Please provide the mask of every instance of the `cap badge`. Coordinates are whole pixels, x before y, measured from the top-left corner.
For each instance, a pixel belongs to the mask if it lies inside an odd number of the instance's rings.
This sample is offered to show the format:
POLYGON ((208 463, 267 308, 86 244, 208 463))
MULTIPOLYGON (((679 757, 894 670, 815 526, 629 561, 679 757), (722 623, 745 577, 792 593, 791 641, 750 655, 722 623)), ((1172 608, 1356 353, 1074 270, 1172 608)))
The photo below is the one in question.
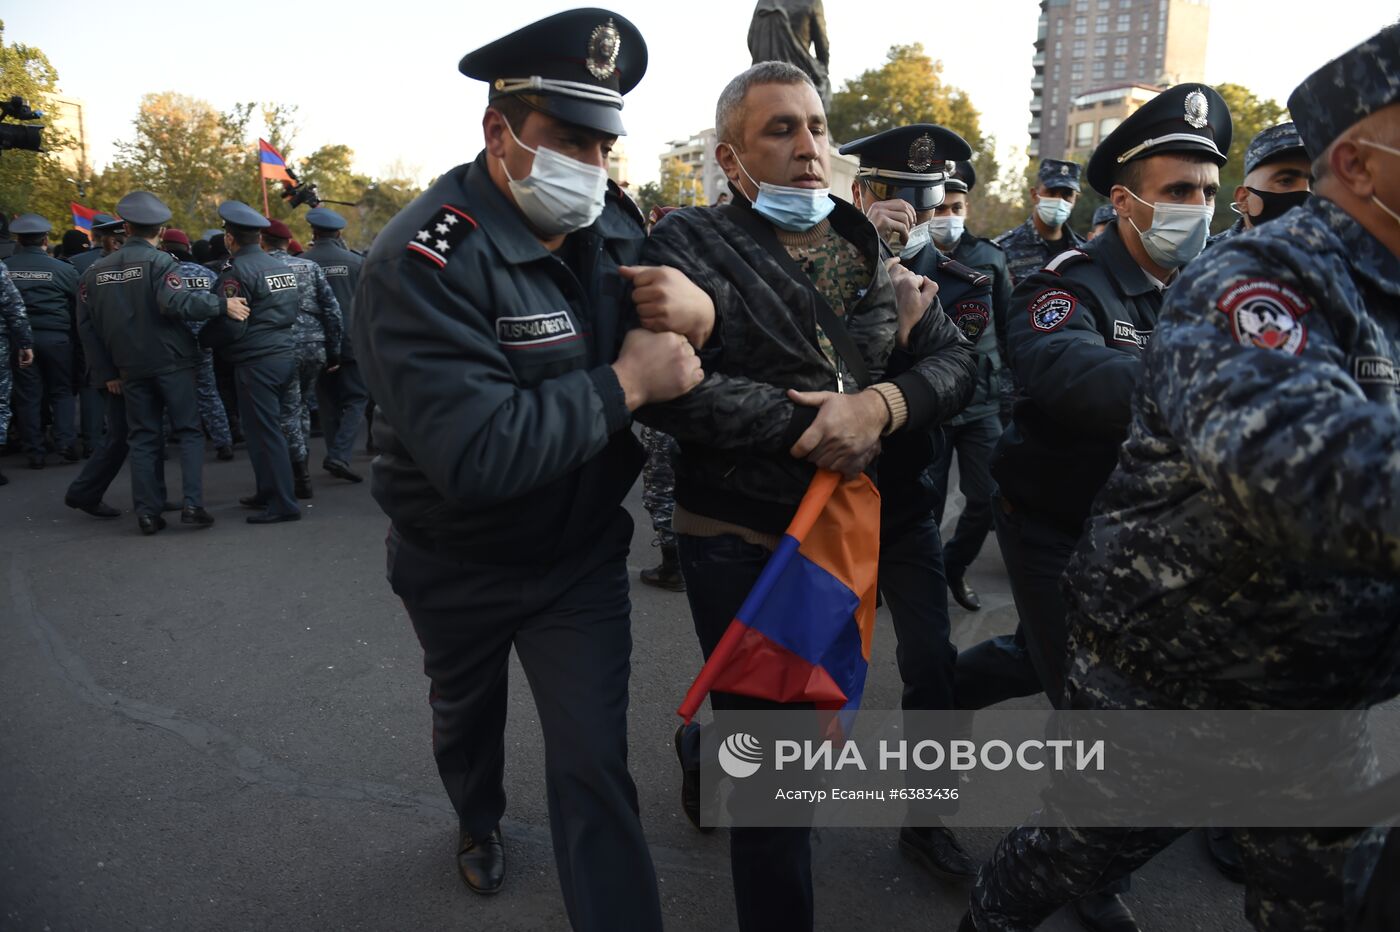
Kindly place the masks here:
POLYGON ((911 144, 909 151, 908 165, 915 172, 927 172, 933 164, 935 152, 935 142, 929 134, 925 133, 911 144))
POLYGON ((588 53, 586 61, 587 70, 598 80, 606 80, 616 73, 616 64, 620 51, 621 37, 611 18, 606 24, 597 26, 592 32, 588 45, 588 53))
POLYGON ((1208 124, 1209 106, 1207 98, 1200 90, 1195 90, 1186 95, 1184 103, 1185 119, 1188 124, 1197 129, 1203 128, 1208 124))
POLYGON ((1062 164, 1060 168, 1060 175, 1069 175, 1069 166, 1066 164, 1062 164))

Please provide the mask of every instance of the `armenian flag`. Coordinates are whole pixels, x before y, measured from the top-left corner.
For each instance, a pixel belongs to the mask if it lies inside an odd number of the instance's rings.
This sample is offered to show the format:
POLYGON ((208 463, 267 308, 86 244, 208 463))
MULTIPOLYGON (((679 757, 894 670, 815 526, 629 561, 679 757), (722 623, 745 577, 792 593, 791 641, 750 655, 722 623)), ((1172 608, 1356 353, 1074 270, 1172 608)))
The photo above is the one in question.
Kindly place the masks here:
POLYGON ((296 181, 289 172, 285 160, 278 151, 263 139, 258 139, 259 148, 260 170, 263 178, 278 181, 283 181, 292 186, 296 186, 296 181))
POLYGON ((725 634, 695 680, 678 712, 689 723, 710 691, 715 690, 786 703, 810 702, 823 711, 854 711, 861 701, 869 662, 876 607, 880 496, 867 476, 844 482, 835 472, 821 470, 815 475, 786 533, 725 634))
POLYGON ((74 228, 86 234, 91 241, 93 220, 98 212, 92 209, 74 202, 70 202, 74 228))

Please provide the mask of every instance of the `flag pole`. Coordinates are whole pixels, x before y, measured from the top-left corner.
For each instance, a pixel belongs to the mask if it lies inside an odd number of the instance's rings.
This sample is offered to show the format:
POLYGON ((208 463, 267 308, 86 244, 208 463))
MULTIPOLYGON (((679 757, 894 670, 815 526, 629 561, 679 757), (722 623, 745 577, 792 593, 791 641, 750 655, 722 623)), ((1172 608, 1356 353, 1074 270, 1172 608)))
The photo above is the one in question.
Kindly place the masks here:
POLYGON ((270 217, 270 211, 266 180, 266 176, 261 174, 261 164, 259 170, 261 178, 262 189, 264 204, 264 215, 270 217))

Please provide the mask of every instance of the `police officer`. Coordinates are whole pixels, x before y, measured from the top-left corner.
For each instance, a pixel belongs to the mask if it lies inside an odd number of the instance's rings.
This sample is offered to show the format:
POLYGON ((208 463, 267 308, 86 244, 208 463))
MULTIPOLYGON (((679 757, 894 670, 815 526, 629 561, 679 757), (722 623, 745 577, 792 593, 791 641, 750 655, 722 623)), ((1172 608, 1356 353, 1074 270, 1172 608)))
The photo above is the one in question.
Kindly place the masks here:
MULTIPOLYGON (((1400 145, 1400 27, 1390 26, 1310 75, 1287 100, 1317 175, 1312 199, 1245 237, 1228 240, 1188 266, 1168 295, 1143 364, 1120 465, 1102 492, 1066 574, 1071 630, 1070 696, 1076 709, 1363 709, 1396 696, 1396 608, 1400 601, 1400 510, 1394 455, 1400 435, 1394 363, 1400 359, 1400 145)), ((1247 867, 1246 917, 1260 930, 1395 928, 1346 909, 1368 882, 1393 890, 1395 877, 1377 872, 1378 832, 1366 828, 1235 829, 1247 867)), ((1076 893, 1144 862, 1180 836, 1184 829, 1058 829, 1022 827, 1001 842, 975 893, 969 929, 1029 930, 1076 893)))
POLYGON ((1102 234, 1107 225, 1115 219, 1113 204, 1103 204, 1096 208, 1092 216, 1090 233, 1086 236, 1086 242, 1090 242, 1102 234))
MULTIPOLYGON (((1140 375, 1142 354, 1150 339, 1168 282, 1203 249, 1231 133, 1231 118, 1223 99, 1208 86, 1187 83, 1167 90, 1124 121, 1097 149, 1088 167, 1089 184, 1111 201, 1119 219, 1091 244, 1061 254, 1014 290, 1007 343, 1021 393, 1010 425, 998 445, 991 468, 1002 498, 994 510, 997 534, 1035 678, 1055 706, 1063 704, 1065 668, 1065 606, 1058 584, 1095 496, 1113 469, 1126 432, 1131 395, 1140 375)), ((1128 912, 1116 896, 1096 895, 1075 905, 1090 928, 1112 928, 1110 917, 1128 912)))
MULTIPOLYGON (((93 387, 97 380, 93 379, 84 341, 78 338, 75 325, 74 342, 77 353, 75 371, 81 376, 78 394, 80 431, 85 456, 95 449, 103 439, 104 419, 106 415, 106 402, 99 390, 93 387)), ((72 255, 69 259, 80 277, 98 260, 121 248, 125 240, 125 228, 122 220, 105 213, 97 213, 92 220, 90 234, 92 241, 92 248, 72 255)))
MULTIPOLYGON (((13 349, 13 357, 21 369, 31 366, 34 360, 33 338, 22 296, 11 279, 4 263, 0 262, 0 341, 0 448, 7 442, 7 432, 10 421, 13 378, 11 364, 13 349)), ((0 472, 0 486, 9 481, 0 472)))
POLYGON ((14 385, 15 407, 30 468, 39 469, 45 465, 45 444, 41 410, 46 398, 50 406, 55 445, 67 463, 79 460, 75 423, 74 386, 75 351, 72 338, 78 276, 71 265, 47 254, 49 221, 35 214, 23 214, 13 221, 10 228, 17 238, 17 251, 6 261, 11 278, 23 297, 35 343, 35 364, 20 371, 14 385))
MULTIPOLYGON (((202 360, 197 370, 197 402, 201 421, 205 430, 215 445, 218 459, 224 461, 233 460, 232 438, 225 408, 217 389, 212 350, 202 349, 202 360)), ((214 275, 204 266, 194 261, 190 248, 188 234, 176 228, 168 228, 162 233, 161 242, 162 248, 174 256, 179 264, 178 271, 186 289, 209 292, 214 285, 214 275)), ((197 339, 205 323, 201 320, 185 322, 197 339)))
POLYGON ((574 930, 660 929, 661 919, 654 870, 639 820, 635 787, 626 767, 626 711, 630 636, 626 556, 633 526, 621 503, 637 476, 642 455, 629 428, 630 411, 649 401, 673 399, 700 381, 699 359, 678 334, 625 329, 631 309, 620 267, 639 258, 645 229, 634 203, 605 175, 607 153, 622 129, 622 96, 640 81, 647 64, 646 44, 631 22, 607 10, 583 9, 553 15, 464 56, 459 70, 490 85, 483 125, 486 148, 474 162, 450 170, 381 231, 366 262, 352 325, 356 353, 378 408, 373 494, 390 517, 389 580, 408 610, 426 657, 437 766, 460 822, 457 868, 470 890, 493 894, 504 879, 504 737, 508 659, 513 645, 534 691, 546 752, 550 823, 562 894, 574 930))
MULTIPOLYGON (((897 658, 904 686, 901 705, 906 710, 946 710, 954 708, 954 665, 957 653, 951 642, 942 546, 937 518, 946 489, 929 472, 945 442, 937 425, 929 430, 893 434, 884 440, 878 466, 881 502, 880 590, 890 609, 898 643, 897 658)), ((969 342, 995 353, 991 322, 991 278, 942 254, 932 241, 930 226, 936 209, 945 201, 949 160, 965 159, 972 154, 967 142, 950 130, 934 124, 915 124, 884 131, 841 146, 840 153, 859 156, 858 174, 852 186, 852 201, 873 222, 881 240, 906 268, 937 283, 937 301, 969 342)), ((899 849, 941 878, 970 878, 974 865, 951 831, 941 825, 936 812, 920 812, 899 833, 899 849)), ((985 391, 986 372, 978 368, 979 391, 985 391)))
POLYGON ((1030 191, 1032 213, 1023 224, 996 237, 994 242, 1004 250, 1014 286, 1042 268, 1055 256, 1066 250, 1082 246, 1084 241, 1067 223, 1081 188, 1080 181, 1081 166, 1074 162, 1047 158, 1041 161, 1038 170, 1038 182, 1030 191))
POLYGON ((1280 217, 1290 209, 1305 202, 1311 193, 1311 161, 1293 122, 1286 122, 1266 129, 1257 134, 1246 147, 1242 183, 1236 188, 1230 208, 1240 217, 1234 224, 1209 238, 1207 248, 1241 232, 1280 217))
POLYGON ((327 354, 339 357, 339 367, 328 366, 316 382, 319 416, 327 451, 322 468, 333 475, 351 482, 360 482, 363 478, 350 467, 353 448, 369 399, 350 336, 354 310, 354 298, 364 259, 345 245, 341 231, 347 226, 344 218, 329 208, 319 207, 308 210, 307 219, 313 234, 313 242, 303 257, 316 263, 323 271, 340 309, 343 336, 335 353, 331 353, 331 343, 327 341, 327 354))
POLYGON ((156 247, 163 224, 171 218, 170 209, 150 192, 136 191, 122 198, 117 209, 125 224, 127 242, 119 250, 95 262, 83 278, 79 301, 84 303, 94 339, 89 342, 97 355, 91 362, 96 369, 119 372, 119 378, 107 382, 108 391, 124 397, 133 498, 141 533, 151 535, 164 528, 165 492, 160 469, 163 418, 167 415, 180 448, 183 494, 181 521, 205 529, 215 521, 203 507, 202 471, 204 443, 197 410, 195 372, 200 360, 198 343, 182 321, 192 319, 241 319, 247 312, 244 302, 185 288, 175 258, 156 247))
POLYGON ((97 213, 92 220, 91 231, 94 247, 71 257, 70 261, 80 276, 99 259, 107 256, 123 246, 126 238, 125 227, 122 219, 103 213, 97 213))
POLYGON ((292 329, 300 304, 296 273, 283 261, 268 255, 261 247, 261 235, 270 221, 240 201, 226 201, 219 206, 219 215, 225 222, 225 243, 232 256, 216 279, 215 291, 228 299, 245 298, 251 313, 243 321, 220 321, 205 328, 199 340, 232 365, 243 429, 256 482, 255 494, 240 499, 240 505, 260 512, 245 519, 251 524, 263 525, 300 520, 300 510, 295 501, 292 466, 281 424, 281 403, 296 375, 295 344, 292 329))
POLYGON ((297 499, 310 499, 313 494, 307 463, 310 432, 309 396, 323 370, 333 372, 340 366, 340 351, 343 343, 340 305, 321 266, 310 259, 293 256, 287 250, 292 233, 284 222, 269 217, 269 226, 262 236, 263 247, 271 257, 281 260, 296 273, 299 307, 292 329, 295 346, 296 374, 282 400, 280 416, 282 429, 288 445, 294 479, 294 489, 297 499))

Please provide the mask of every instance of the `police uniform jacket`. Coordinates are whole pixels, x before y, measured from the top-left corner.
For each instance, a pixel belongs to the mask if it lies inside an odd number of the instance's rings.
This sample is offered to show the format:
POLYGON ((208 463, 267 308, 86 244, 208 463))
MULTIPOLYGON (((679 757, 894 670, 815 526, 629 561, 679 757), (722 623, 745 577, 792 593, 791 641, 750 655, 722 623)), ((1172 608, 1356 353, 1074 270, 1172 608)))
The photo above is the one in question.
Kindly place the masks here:
POLYGON ((4 261, 0 263, 0 338, 6 340, 10 349, 27 349, 33 346, 32 330, 30 326, 23 298, 11 279, 4 261))
POLYGON ((251 312, 245 321, 236 321, 226 316, 212 322, 200 332, 201 345, 214 348, 234 365, 270 355, 294 352, 295 346, 292 328, 300 307, 300 299, 296 273, 283 262, 263 251, 259 246, 251 245, 239 249, 217 276, 215 292, 225 297, 244 297, 251 312))
POLYGON ((1128 252, 1114 224, 1081 249, 1063 253, 1014 289, 1007 338, 1009 361, 1020 389, 1013 411, 1013 421, 999 441, 991 469, 1003 495, 1016 509, 1036 513, 1077 538, 1095 495, 1111 473, 1127 430, 1131 396, 1139 377, 1141 355, 1153 332, 1163 294, 1128 252))
POLYGON ((343 342, 343 321, 340 305, 324 271, 318 263, 301 256, 293 256, 285 250, 278 249, 268 254, 284 263, 298 275, 299 311, 293 327, 293 338, 297 344, 318 343, 324 344, 328 358, 333 360, 332 365, 339 363, 340 349, 343 342))
POLYGON ((70 264, 49 256, 42 246, 21 247, 6 262, 11 278, 22 294, 32 330, 69 333, 73 324, 78 282, 78 274, 70 264))
MULTIPOLYGON (((1105 487, 1067 573, 1072 637, 1124 685, 1122 702, 1150 701, 1157 707, 1347 709, 1372 705, 1400 693, 1400 471, 1395 468, 1400 425, 1395 376, 1400 353, 1400 260, 1333 202, 1318 197, 1244 236, 1231 238, 1186 267, 1170 292, 1142 367, 1142 380, 1120 466, 1105 487)), ((1070 676, 1085 687, 1082 662, 1070 676)))
POLYGON ((343 360, 354 359, 353 343, 351 339, 351 329, 354 313, 354 296, 359 284, 364 258, 351 250, 338 238, 317 240, 299 257, 316 262, 324 272, 328 283, 338 303, 342 320, 342 337, 340 353, 343 360))
POLYGON ((485 154, 448 172, 383 228, 364 264, 352 332, 358 361, 378 408, 372 493, 404 538, 479 562, 519 564, 546 563, 589 547, 612 519, 639 472, 643 457, 612 365, 621 342, 628 305, 619 266, 637 262, 645 235, 641 214, 621 190, 610 184, 603 213, 592 226, 569 235, 556 253, 545 249, 530 231, 522 215, 490 179, 485 154))
POLYGON ((143 240, 132 238, 120 249, 94 263, 79 281, 78 328, 95 383, 122 377, 123 381, 148 378, 195 366, 200 362, 199 347, 184 321, 216 318, 226 311, 227 302, 220 296, 185 289, 176 258, 143 240))
MULTIPOLYGON (((994 309, 994 289, 997 282, 985 271, 929 247, 919 252, 908 265, 914 272, 931 276, 939 286, 939 300, 943 310, 973 346, 976 364, 973 396, 970 403, 947 422, 956 425, 996 414, 998 410, 998 372, 1002 366, 997 345, 994 309), (923 270, 935 265, 932 257, 936 254, 940 257, 932 273, 923 270)), ((989 251, 996 252, 995 247, 987 246, 989 251)))
MULTIPOLYGON (((1005 253, 993 241, 964 232, 951 255, 954 259, 989 276, 992 281, 991 308, 996 351, 993 361, 996 368, 996 394, 986 400, 991 403, 989 411, 995 413, 1000 402, 1007 356, 1005 339, 1008 325, 1007 317, 1013 285, 1005 253)), ((974 419, 970 412, 983 410, 975 397, 967 411, 955 419, 953 423, 963 423, 974 419)))
POLYGON ((97 261, 110 253, 104 254, 101 248, 96 245, 84 251, 76 254, 68 259, 80 277, 97 261))

